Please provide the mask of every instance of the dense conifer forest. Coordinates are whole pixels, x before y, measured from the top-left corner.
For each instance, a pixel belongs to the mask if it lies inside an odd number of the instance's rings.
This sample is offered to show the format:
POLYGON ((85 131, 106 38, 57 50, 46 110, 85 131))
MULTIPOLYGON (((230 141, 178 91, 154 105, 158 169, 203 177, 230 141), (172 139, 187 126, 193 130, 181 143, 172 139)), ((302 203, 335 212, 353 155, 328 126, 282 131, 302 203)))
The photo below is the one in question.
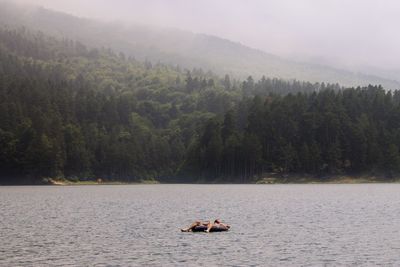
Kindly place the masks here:
POLYGON ((242 82, 227 76, 221 77, 201 69, 188 70, 175 66, 142 62, 108 48, 91 48, 73 40, 55 38, 26 28, 14 28, 0 27, 0 184, 13 183, 40 183, 47 177, 77 180, 98 179, 133 182, 150 179, 166 182, 253 182, 267 172, 290 173, 305 173, 320 176, 331 174, 376 172, 392 175, 400 171, 400 91, 386 91, 380 86, 345 89, 336 84, 314 83, 265 78, 254 80, 251 76, 242 82))

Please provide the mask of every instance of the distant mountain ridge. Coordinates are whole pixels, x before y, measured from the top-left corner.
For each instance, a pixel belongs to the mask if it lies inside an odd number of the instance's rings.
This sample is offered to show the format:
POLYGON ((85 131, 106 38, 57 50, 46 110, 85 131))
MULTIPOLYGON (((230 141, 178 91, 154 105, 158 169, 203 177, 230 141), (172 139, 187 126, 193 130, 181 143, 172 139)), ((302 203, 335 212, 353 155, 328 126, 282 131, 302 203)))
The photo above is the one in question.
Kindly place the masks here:
POLYGON ((318 82, 338 83, 344 86, 364 86, 370 84, 379 84, 388 89, 400 89, 400 82, 371 75, 356 73, 319 65, 302 63, 286 60, 274 55, 214 36, 193 33, 176 29, 134 25, 129 26, 118 23, 106 23, 88 19, 80 18, 60 12, 34 7, 22 7, 6 2, 0 2, 0 23, 11 26, 23 26, 61 37, 80 41, 90 46, 108 47, 139 59, 176 65, 186 68, 199 68, 212 71, 219 75, 229 74, 235 77, 242 79, 250 75, 256 78, 263 76, 318 82))

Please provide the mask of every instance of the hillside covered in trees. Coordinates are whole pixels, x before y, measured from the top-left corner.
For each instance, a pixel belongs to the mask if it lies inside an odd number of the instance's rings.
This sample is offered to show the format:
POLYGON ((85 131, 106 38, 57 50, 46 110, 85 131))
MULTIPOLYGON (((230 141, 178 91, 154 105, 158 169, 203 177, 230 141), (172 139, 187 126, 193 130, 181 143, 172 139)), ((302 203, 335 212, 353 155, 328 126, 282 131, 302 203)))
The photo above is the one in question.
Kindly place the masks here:
POLYGON ((366 86, 370 84, 381 84, 387 89, 399 89, 400 83, 394 74, 390 79, 375 76, 352 72, 316 64, 310 64, 288 60, 259 50, 253 49, 244 45, 214 36, 189 32, 176 29, 147 26, 138 24, 108 23, 72 16, 67 14, 33 6, 21 6, 11 3, 0 1, 0 23, 11 26, 28 26, 32 29, 39 30, 50 35, 79 41, 87 46, 94 47, 110 47, 116 52, 122 52, 141 61, 147 60, 153 63, 161 62, 166 64, 179 65, 184 68, 201 68, 212 71, 221 76, 228 74, 233 78, 245 79, 250 75, 259 80, 264 75, 286 79, 295 79, 304 81, 338 83, 345 86, 366 86))
POLYGON ((184 69, 180 67, 139 61, 107 48, 91 48, 73 40, 57 38, 24 28, 2 27, 0 31, 0 183, 40 183, 44 177, 58 177, 72 179, 101 179, 132 182, 144 179, 154 179, 164 182, 192 182, 201 181, 252 182, 266 172, 323 174, 375 172, 394 174, 400 170, 400 92, 390 92, 378 87, 344 89, 337 85, 293 81, 265 78, 254 80, 251 76, 241 82, 226 75, 221 77, 201 69, 184 69))

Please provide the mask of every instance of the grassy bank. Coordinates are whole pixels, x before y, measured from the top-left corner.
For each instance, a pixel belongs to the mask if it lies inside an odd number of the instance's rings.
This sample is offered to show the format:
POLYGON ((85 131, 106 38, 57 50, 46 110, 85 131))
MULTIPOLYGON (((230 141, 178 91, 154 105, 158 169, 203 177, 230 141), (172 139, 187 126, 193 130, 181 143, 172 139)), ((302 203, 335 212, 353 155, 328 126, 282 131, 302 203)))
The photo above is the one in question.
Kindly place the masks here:
POLYGON ((49 179, 44 179, 44 183, 46 184, 60 186, 84 185, 119 185, 140 184, 158 184, 159 182, 155 180, 142 180, 134 182, 111 181, 97 180, 77 180, 59 179, 47 178, 49 179))
MULTIPOLYGON (((260 177, 254 177, 252 181, 245 183, 238 181, 233 181, 229 182, 222 179, 218 179, 211 181, 200 180, 187 182, 174 182, 172 183, 193 184, 355 184, 378 183, 400 183, 400 175, 394 175, 390 176, 386 175, 366 174, 360 175, 329 175, 319 176, 308 174, 293 174, 271 173, 266 173, 260 177)), ((152 179, 145 179, 131 182, 110 180, 104 180, 100 179, 96 180, 87 180, 55 178, 43 178, 40 183, 33 183, 27 180, 22 183, 5 183, 0 185, 44 185, 67 186, 92 185, 122 185, 145 184, 159 184, 163 182, 152 179)))
POLYGON ((390 176, 382 174, 370 174, 348 175, 329 175, 319 176, 304 174, 289 174, 267 173, 261 178, 257 179, 256 184, 352 184, 375 183, 400 183, 400 176, 390 176))

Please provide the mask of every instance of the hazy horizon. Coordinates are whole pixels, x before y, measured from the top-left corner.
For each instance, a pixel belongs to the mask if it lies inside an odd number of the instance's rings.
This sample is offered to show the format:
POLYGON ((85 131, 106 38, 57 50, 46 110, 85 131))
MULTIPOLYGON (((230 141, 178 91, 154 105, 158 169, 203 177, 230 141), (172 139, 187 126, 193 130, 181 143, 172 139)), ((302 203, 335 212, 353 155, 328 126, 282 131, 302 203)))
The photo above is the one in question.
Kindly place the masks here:
POLYGON ((168 27, 172 27, 199 33, 211 34, 227 39, 286 58, 344 68, 355 71, 365 71, 400 70, 400 38, 397 33, 396 26, 400 24, 400 18, 396 13, 400 9, 400 5, 397 1, 355 0, 350 2, 342 0, 330 0, 322 2, 314 0, 304 0, 295 2, 286 0, 281 1, 273 0, 235 1, 221 0, 217 1, 207 0, 201 2, 178 0, 165 1, 157 0, 144 1, 134 0, 99 1, 89 0, 83 1, 73 0, 69 1, 55 0, 14 0, 14 2, 33 4, 79 16, 107 20, 114 20, 168 27))

